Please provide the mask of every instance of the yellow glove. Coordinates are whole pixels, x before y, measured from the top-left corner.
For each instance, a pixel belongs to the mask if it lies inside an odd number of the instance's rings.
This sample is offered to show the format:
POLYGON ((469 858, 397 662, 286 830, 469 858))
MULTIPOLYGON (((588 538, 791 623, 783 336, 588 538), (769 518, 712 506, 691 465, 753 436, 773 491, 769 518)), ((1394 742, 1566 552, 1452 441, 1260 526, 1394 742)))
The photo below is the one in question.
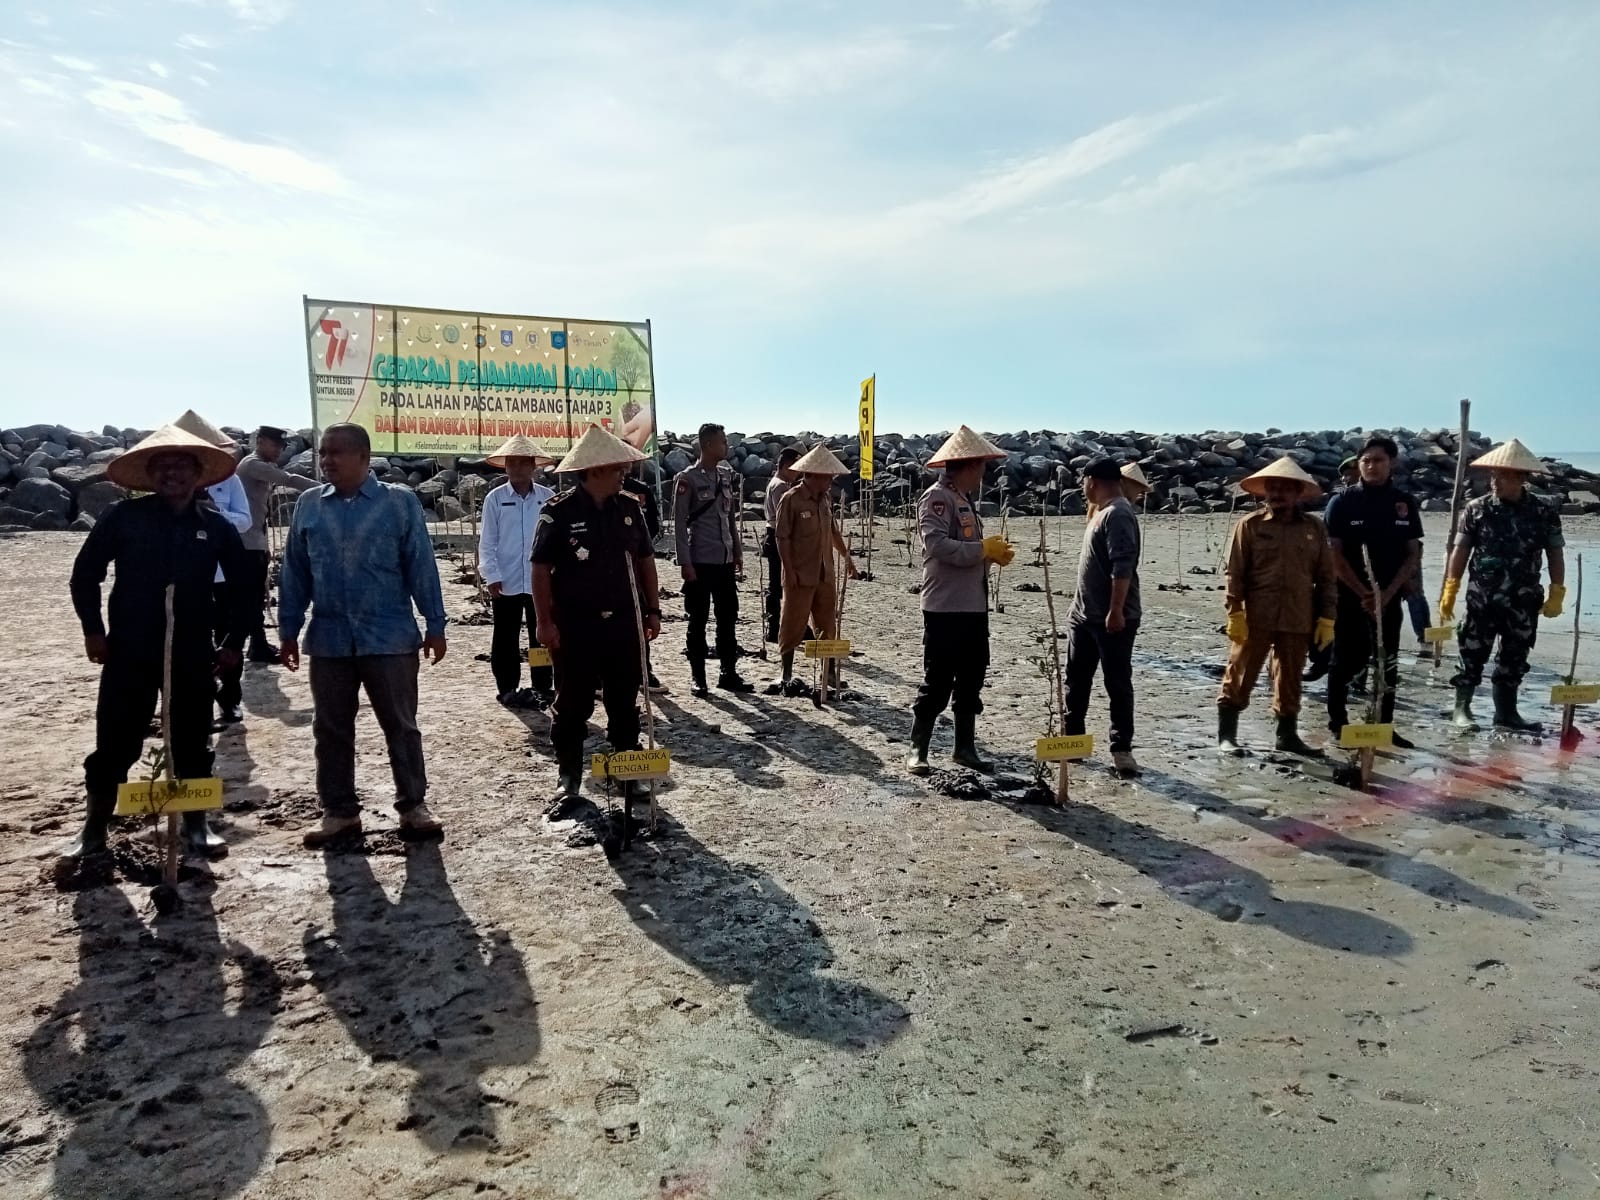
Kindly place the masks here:
POLYGON ((1015 554, 1014 548, 1003 537, 996 535, 991 535, 984 538, 982 542, 984 560, 995 563, 1002 567, 1009 565, 1015 554))
POLYGON ((1556 618, 1562 614, 1566 589, 1564 585, 1552 583, 1548 589, 1546 601, 1541 610, 1541 614, 1547 618, 1556 618))
POLYGON ((1316 622, 1313 638, 1316 649, 1325 650, 1333 644, 1335 636, 1335 621, 1331 618, 1319 618, 1316 622))
POLYGON ((1242 645, 1248 640, 1248 624, 1245 611, 1241 609, 1236 611, 1229 612, 1227 617, 1226 634, 1230 641, 1242 645))
POLYGON ((1457 578, 1446 578, 1443 586, 1439 606, 1440 624, 1447 624, 1454 620, 1454 610, 1460 587, 1461 579, 1457 578))

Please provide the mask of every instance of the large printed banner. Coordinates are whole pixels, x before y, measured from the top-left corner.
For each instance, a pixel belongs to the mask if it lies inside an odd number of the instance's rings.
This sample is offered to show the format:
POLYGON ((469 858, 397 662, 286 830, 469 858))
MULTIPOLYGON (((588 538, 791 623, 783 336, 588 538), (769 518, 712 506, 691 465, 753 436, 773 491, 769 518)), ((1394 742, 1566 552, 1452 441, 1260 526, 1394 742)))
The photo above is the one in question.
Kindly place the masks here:
POLYGON ((656 450, 650 323, 602 322, 402 308, 306 298, 305 319, 314 422, 318 431, 339 422, 356 422, 369 430, 376 455, 488 455, 510 436, 525 434, 559 457, 592 424, 599 424, 648 454, 656 450))

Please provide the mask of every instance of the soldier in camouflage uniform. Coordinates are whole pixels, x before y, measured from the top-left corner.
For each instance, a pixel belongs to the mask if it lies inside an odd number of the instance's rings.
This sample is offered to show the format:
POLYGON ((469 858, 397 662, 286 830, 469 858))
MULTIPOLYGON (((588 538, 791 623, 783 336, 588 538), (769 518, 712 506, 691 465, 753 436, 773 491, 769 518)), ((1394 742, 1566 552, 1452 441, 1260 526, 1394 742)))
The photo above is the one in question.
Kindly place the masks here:
POLYGON ((1497 636, 1500 642, 1493 679, 1494 721, 1498 727, 1537 732, 1540 724, 1522 719, 1517 709, 1517 689, 1529 666, 1529 654, 1535 644, 1539 615, 1554 619, 1561 614, 1565 597, 1563 539, 1559 512, 1554 504, 1533 495, 1525 486, 1530 475, 1543 471, 1543 464, 1515 439, 1472 462, 1471 466, 1490 470, 1491 494, 1468 503, 1450 559, 1440 604, 1441 621, 1451 621, 1463 575, 1470 570, 1465 617, 1458 631, 1459 669, 1453 680, 1457 697, 1452 721, 1461 728, 1475 728, 1470 704, 1497 636), (1548 559, 1550 584, 1547 595, 1541 585, 1541 555, 1548 559))

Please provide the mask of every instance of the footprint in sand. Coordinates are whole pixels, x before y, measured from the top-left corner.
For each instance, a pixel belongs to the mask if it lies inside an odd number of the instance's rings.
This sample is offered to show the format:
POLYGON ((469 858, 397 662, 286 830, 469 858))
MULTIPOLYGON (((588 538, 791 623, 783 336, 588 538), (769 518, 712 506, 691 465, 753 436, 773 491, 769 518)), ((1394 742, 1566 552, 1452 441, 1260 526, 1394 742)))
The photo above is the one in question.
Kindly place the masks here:
POLYGON ((1488 958, 1474 964, 1473 973, 1469 978, 1470 983, 1481 990, 1492 990, 1498 983, 1509 979, 1512 973, 1510 967, 1500 959, 1488 958))
POLYGON ((640 1131, 637 1110, 639 1095, 636 1087, 625 1081, 616 1081, 609 1084, 595 1096, 595 1107, 600 1119, 606 1141, 613 1144, 622 1144, 636 1140, 640 1131))

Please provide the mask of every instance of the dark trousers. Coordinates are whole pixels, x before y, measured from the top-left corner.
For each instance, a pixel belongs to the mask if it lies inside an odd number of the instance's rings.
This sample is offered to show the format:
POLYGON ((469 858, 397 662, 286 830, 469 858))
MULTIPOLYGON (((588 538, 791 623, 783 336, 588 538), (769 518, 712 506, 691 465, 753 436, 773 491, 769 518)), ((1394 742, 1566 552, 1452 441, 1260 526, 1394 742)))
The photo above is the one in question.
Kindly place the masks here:
POLYGON ((781 559, 774 538, 769 530, 761 551, 767 567, 767 578, 764 599, 764 611, 766 626, 766 641, 778 642, 783 591, 781 559))
POLYGON ((249 561, 251 574, 245 582, 253 599, 252 622, 246 645, 243 649, 247 652, 266 642, 264 620, 269 589, 268 582, 270 570, 270 552, 266 550, 247 550, 246 554, 249 561))
POLYGON ((1419 589, 1405 593, 1404 600, 1416 638, 1419 643, 1423 643, 1425 631, 1430 625, 1431 610, 1427 598, 1419 589))
POLYGON ((738 593, 733 564, 698 564, 693 564, 696 580, 684 584, 683 593, 688 620, 686 651, 692 665, 701 663, 707 656, 707 625, 714 602, 716 614, 716 651, 724 672, 731 672, 737 669, 738 649, 736 631, 738 611, 738 593))
POLYGON ((402 814, 424 801, 427 784, 422 742, 417 722, 419 657, 416 653, 338 657, 311 656, 308 677, 314 706, 314 735, 317 790, 326 816, 347 818, 361 813, 355 782, 355 723, 361 691, 365 693, 385 737, 396 794, 395 808, 402 814))
POLYGON ((978 715, 984 710, 981 695, 989 661, 988 616, 986 612, 939 613, 924 611, 923 616, 924 679, 912 708, 916 720, 932 723, 948 705, 956 715, 978 715))
POLYGON ((594 711, 597 690, 601 691, 607 719, 607 739, 614 750, 639 749, 640 718, 637 705, 642 665, 632 611, 590 624, 561 627, 561 648, 554 653, 556 693, 551 739, 561 775, 581 775, 588 720, 594 711))
MULTIPOLYGON (((1355 594, 1342 587, 1339 591, 1333 660, 1328 677, 1327 702, 1330 729, 1336 732, 1348 723, 1348 696, 1350 683, 1367 669, 1374 652, 1374 620, 1355 594)), ((1393 719, 1399 672, 1398 645, 1403 617, 1402 603, 1396 598, 1383 608, 1382 619, 1383 643, 1386 651, 1384 693, 1380 705, 1380 721, 1387 722, 1393 719)))
MULTIPOLYGON (((503 694, 519 688, 524 657, 522 650, 522 633, 526 627, 530 646, 539 647, 536 635, 536 618, 532 596, 527 594, 503 595, 491 598, 493 633, 490 656, 497 693, 503 694)), ((530 670, 532 687, 545 694, 552 690, 553 672, 551 667, 537 667, 530 670)))
POLYGON ((1132 750, 1134 734, 1134 693, 1132 677, 1132 652, 1138 626, 1136 622, 1127 624, 1122 631, 1112 634, 1105 629, 1104 622, 1084 621, 1070 624, 1066 673, 1066 706, 1064 730, 1068 735, 1085 733, 1085 720, 1097 667, 1110 704, 1110 749, 1115 752, 1132 750))
MULTIPOLYGON (((163 679, 162 660, 112 653, 102 670, 96 713, 96 749, 84 761, 86 790, 90 798, 107 805, 114 803, 117 785, 127 781, 129 769, 139 760, 151 719, 156 712, 163 679)), ((174 775, 184 779, 210 777, 214 763, 210 743, 213 690, 212 659, 209 646, 188 653, 174 649, 173 690, 170 706, 174 775)))
POLYGON ((1543 593, 1539 588, 1523 589, 1519 594, 1487 596, 1477 593, 1469 587, 1464 618, 1457 634, 1458 671, 1451 681, 1454 686, 1478 686, 1497 637, 1500 645, 1495 658, 1494 683, 1515 688, 1529 671, 1529 656, 1536 643, 1540 607, 1543 603, 1543 593))

